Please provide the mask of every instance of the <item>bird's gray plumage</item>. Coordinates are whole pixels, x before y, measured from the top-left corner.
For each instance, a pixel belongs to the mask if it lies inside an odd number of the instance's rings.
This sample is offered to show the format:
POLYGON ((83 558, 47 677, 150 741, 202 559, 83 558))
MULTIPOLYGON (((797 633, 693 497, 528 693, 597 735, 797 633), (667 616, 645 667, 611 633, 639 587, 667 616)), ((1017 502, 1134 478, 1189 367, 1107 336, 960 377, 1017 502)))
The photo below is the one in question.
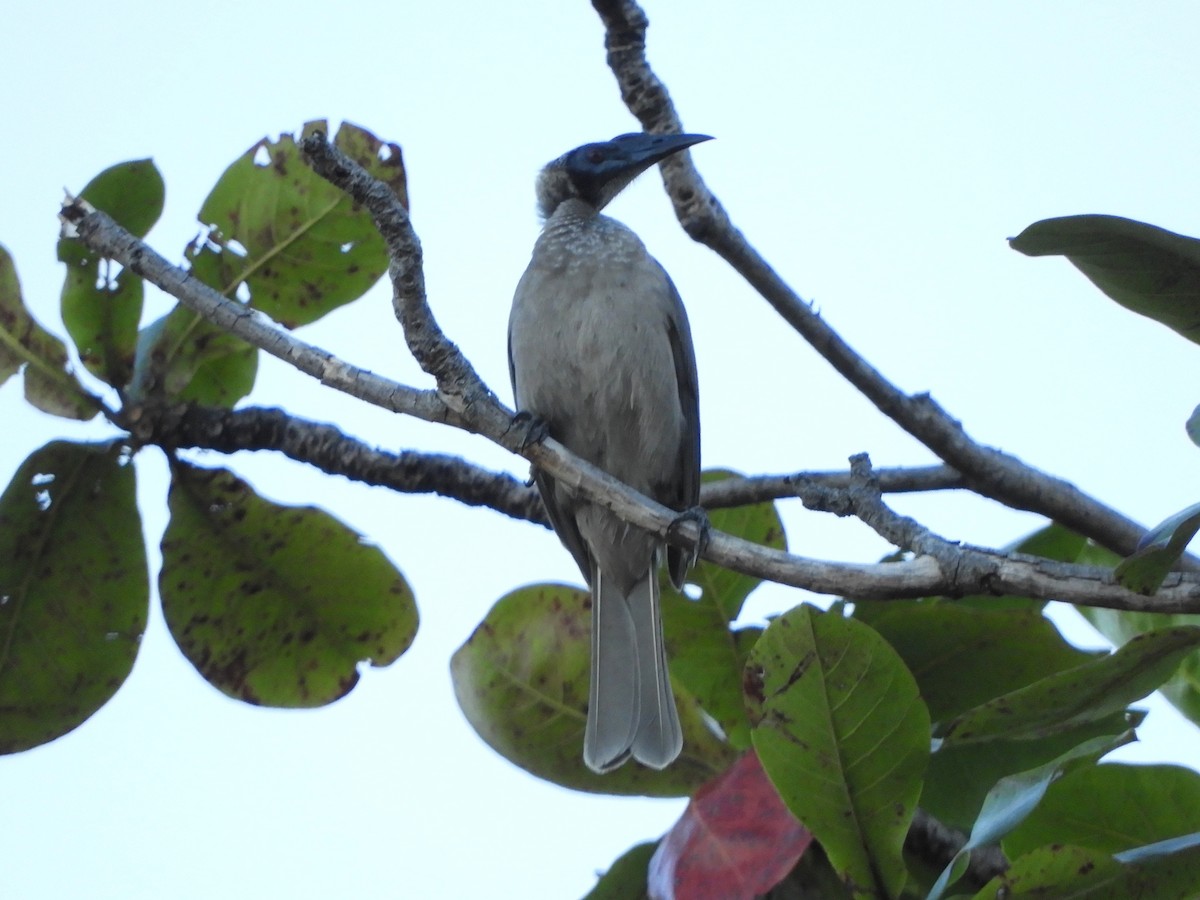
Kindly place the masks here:
MULTIPOLYGON (((699 430, 696 364, 685 310, 671 279, 631 230, 599 212, 632 178, 666 156, 707 138, 695 135, 624 135, 609 142, 582 146, 547 165, 538 178, 538 204, 546 223, 515 294, 509 328, 510 370, 518 409, 542 419, 550 434, 574 452, 643 493, 678 511, 694 507, 699 495, 699 430)), ((668 676, 661 626, 657 571, 664 554, 672 580, 681 587, 688 560, 685 553, 624 522, 602 508, 582 501, 542 473, 534 475, 552 524, 591 586, 593 607, 592 664, 584 755, 587 766, 602 773, 630 758, 660 769, 680 753, 683 739, 668 676)))

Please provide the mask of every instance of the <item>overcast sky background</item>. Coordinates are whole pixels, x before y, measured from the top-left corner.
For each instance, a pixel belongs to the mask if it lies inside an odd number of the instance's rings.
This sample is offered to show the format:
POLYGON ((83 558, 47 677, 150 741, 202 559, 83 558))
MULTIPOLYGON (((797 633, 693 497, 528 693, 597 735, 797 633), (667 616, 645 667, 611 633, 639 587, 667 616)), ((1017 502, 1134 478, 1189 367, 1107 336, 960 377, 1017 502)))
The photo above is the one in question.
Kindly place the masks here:
MULTIPOLYGON (((1200 235, 1195 41, 1200 15, 1194 2, 1043 2, 880 4, 648 2, 650 63, 668 84, 687 129, 719 138, 694 150, 695 162, 738 224, 791 285, 881 371, 907 392, 929 390, 975 437, 1063 477, 1148 525, 1200 498, 1200 455, 1182 426, 1200 396, 1200 348, 1115 306, 1062 259, 1030 260, 1009 249, 1004 239, 1045 217, 1102 211, 1200 235)), ((178 653, 155 609, 133 674, 110 703, 71 735, 0 762, 0 896, 22 900, 69 898, 580 897, 620 852, 667 829, 684 803, 578 795, 536 780, 495 755, 466 724, 453 699, 447 660, 499 596, 530 581, 579 579, 551 533, 480 510, 348 484, 272 455, 190 454, 203 465, 230 465, 272 500, 322 506, 383 547, 413 585, 423 621, 413 648, 389 669, 368 671, 348 698, 320 711, 282 712, 243 706, 209 687, 178 653)), ((585 0, 450 5, 366 2, 335 12, 328 3, 95 4, 67 0, 8 15, 0 82, 7 86, 0 228, 35 316, 61 335, 56 211, 62 195, 117 161, 153 156, 167 183, 166 212, 148 240, 173 260, 198 231, 195 215, 221 171, 262 135, 295 130, 312 118, 353 121, 404 147, 414 224, 424 244, 429 299, 443 327, 506 400, 505 330, 511 295, 538 231, 531 184, 539 165, 575 145, 636 129, 605 64, 601 24, 585 0)), ((653 172, 612 205, 670 271, 690 311, 700 370, 704 464, 755 473, 843 467, 849 454, 868 450, 877 465, 931 463, 931 455, 872 409, 716 258, 681 233, 653 172)), ((524 475, 525 465, 478 439, 371 410, 263 358, 251 404, 283 405, 384 447, 435 449, 524 475)), ((383 286, 300 333, 304 338, 377 372, 420 386, 383 286)), ((896 506, 950 538, 1002 545, 1042 523, 962 495, 897 499, 896 506)), ((0 389, 0 475, 6 481, 26 455, 56 435, 95 439, 112 433, 34 413, 14 378, 0 389)), ((796 503, 784 508, 790 545, 804 555, 872 562, 888 549, 861 524, 805 511, 796 503)), ((1158 702, 1128 759, 1200 763, 1196 732, 1158 702)), ((165 462, 153 449, 137 457, 144 526, 154 548, 165 525, 165 462)), ((807 595, 771 586, 752 596, 751 618, 791 607, 807 595)), ((1072 638, 1097 647, 1097 637, 1068 611, 1072 638)), ((169 309, 168 299, 150 291, 146 321, 169 309)))

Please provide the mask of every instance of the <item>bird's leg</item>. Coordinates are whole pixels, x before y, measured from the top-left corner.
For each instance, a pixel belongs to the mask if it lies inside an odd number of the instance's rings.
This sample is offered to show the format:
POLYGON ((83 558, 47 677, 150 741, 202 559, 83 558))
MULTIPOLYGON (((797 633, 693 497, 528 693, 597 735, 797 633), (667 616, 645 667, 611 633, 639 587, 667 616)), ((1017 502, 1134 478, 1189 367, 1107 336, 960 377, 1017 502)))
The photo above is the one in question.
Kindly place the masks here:
MULTIPOLYGON (((511 420, 508 431, 517 435, 517 442, 516 451, 521 452, 533 445, 539 443, 549 436, 548 426, 544 419, 528 411, 518 411, 511 420)), ((530 474, 525 483, 527 487, 535 483, 534 470, 531 465, 530 474)))
POLYGON ((666 536, 669 542, 673 543, 681 539, 680 530, 687 523, 694 523, 698 530, 698 538, 693 542, 689 542, 690 559, 688 564, 689 568, 694 567, 709 543, 711 528, 711 523, 707 512, 701 507, 696 505, 678 514, 672 522, 667 527, 666 536))
POLYGON ((511 420, 508 431, 517 433, 518 437, 517 452, 522 451, 533 445, 541 442, 550 435, 548 426, 544 419, 528 411, 518 411, 511 420))

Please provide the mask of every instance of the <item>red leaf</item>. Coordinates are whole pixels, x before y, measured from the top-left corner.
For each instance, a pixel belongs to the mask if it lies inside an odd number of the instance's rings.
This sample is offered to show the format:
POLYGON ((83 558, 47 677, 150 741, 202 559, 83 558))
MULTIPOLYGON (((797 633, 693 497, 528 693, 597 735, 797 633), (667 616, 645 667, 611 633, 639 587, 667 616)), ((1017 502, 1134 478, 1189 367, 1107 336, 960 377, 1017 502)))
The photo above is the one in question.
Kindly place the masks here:
POLYGON ((751 900, 774 887, 790 872, 812 841, 812 836, 791 814, 765 775, 753 749, 742 756, 733 766, 698 790, 680 819, 662 840, 648 867, 648 892, 651 900, 751 900))

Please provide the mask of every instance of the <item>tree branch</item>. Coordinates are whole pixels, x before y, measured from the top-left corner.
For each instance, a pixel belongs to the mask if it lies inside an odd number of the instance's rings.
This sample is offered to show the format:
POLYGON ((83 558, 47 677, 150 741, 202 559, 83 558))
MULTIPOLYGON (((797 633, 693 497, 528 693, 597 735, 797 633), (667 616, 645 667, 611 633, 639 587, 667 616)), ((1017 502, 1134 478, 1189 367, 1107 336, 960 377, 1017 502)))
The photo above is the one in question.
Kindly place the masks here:
MULTIPOLYGON (((1030 467, 1014 456, 977 443, 927 394, 905 395, 862 358, 789 287, 734 226, 726 210, 708 188, 685 151, 670 158, 659 167, 680 222, 689 235, 721 255, 827 361, 882 412, 962 474, 964 486, 1011 507, 1041 513, 1123 556, 1133 553, 1145 529, 1122 514, 1078 490, 1074 485, 1030 467)), ((666 88, 650 68, 645 53, 646 15, 634 0, 592 0, 605 28, 607 57, 627 107, 648 132, 678 132, 684 130, 666 88)), ((1200 568, 1196 560, 1181 563, 1190 570, 1200 568)))
POLYGON ((117 417, 116 423, 128 430, 136 441, 170 450, 187 447, 209 449, 229 453, 245 450, 272 450, 331 474, 405 493, 435 493, 471 506, 486 506, 511 517, 549 526, 537 491, 507 473, 490 471, 454 456, 413 451, 393 453, 380 450, 349 436, 333 425, 304 420, 277 408, 244 408, 236 410, 181 404, 135 406, 117 417))
MULTIPOLYGON (((678 514, 643 496, 572 454, 551 438, 528 446, 510 413, 483 387, 473 390, 462 372, 435 373, 440 385, 454 385, 464 376, 468 383, 464 393, 418 391, 357 368, 299 340, 261 314, 225 298, 170 264, 107 216, 81 201, 68 199, 61 213, 63 220, 91 250, 115 260, 172 295, 207 320, 330 385, 379 406, 471 430, 520 455, 582 497, 610 509, 623 520, 665 538, 678 514)), ((714 531, 704 553, 705 558, 733 570, 821 593, 839 594, 858 599, 887 599, 935 595, 1014 594, 1119 609, 1176 613, 1200 611, 1200 578, 1172 575, 1154 597, 1139 596, 1115 583, 1111 572, 1099 568, 1068 565, 962 547, 950 566, 929 555, 892 563, 862 565, 809 559, 764 547, 714 531)), ((425 360, 453 359, 457 351, 439 332, 426 328, 425 337, 432 341, 425 360)), ((690 522, 672 531, 670 539, 689 546, 699 541, 698 526, 690 522)), ((342 156, 331 179, 339 185, 337 172, 352 173, 357 164, 342 156)), ((416 263, 411 260, 393 261, 392 270, 403 272, 416 263)))
MULTIPOLYGON (((374 448, 331 425, 303 419, 278 408, 246 407, 234 410, 183 403, 135 405, 112 415, 112 422, 128 431, 138 444, 159 446, 169 451, 186 447, 227 452, 272 450, 330 474, 404 493, 435 493, 470 506, 487 507, 508 516, 549 527, 537 490, 507 473, 488 470, 459 457, 407 450, 395 453, 374 448)), ((785 475, 748 477, 734 476, 702 485, 701 504, 708 509, 729 508, 787 498, 824 497, 820 492, 850 486, 850 472, 802 472, 785 475)), ((957 487, 962 479, 948 467, 887 468, 874 472, 880 490, 886 493, 941 490, 957 487)))

